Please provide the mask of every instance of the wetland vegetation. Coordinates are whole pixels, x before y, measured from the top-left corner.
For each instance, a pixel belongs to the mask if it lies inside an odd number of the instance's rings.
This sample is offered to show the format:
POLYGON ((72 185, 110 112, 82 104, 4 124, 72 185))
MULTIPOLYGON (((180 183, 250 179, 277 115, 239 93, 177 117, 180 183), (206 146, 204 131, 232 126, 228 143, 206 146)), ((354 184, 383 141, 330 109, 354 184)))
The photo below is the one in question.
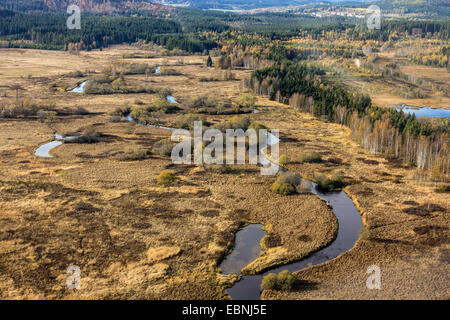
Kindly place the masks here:
POLYGON ((4 299, 244 299, 448 299, 448 266, 450 159, 449 118, 445 116, 450 109, 449 20, 418 16, 418 6, 401 15, 386 4, 387 16, 380 30, 371 30, 357 17, 366 6, 304 4, 275 12, 212 12, 133 2, 133 10, 117 1, 106 12, 100 5, 83 15, 81 30, 68 31, 63 6, 40 8, 36 2, 0 0, 0 212, 0 297, 4 299), (228 130, 279 129, 280 156, 274 160, 263 152, 264 160, 277 162, 280 172, 275 176, 261 176, 258 164, 173 164, 170 157, 174 145, 171 136, 176 127, 192 131, 194 120, 225 135, 228 130), (376 264, 383 269, 383 290, 366 290, 367 267, 376 264), (78 265, 84 276, 81 290, 66 289, 67 266, 78 265), (400 104, 423 111, 436 110, 438 117, 424 117, 399 109, 400 104), (328 12, 351 13, 328 16, 328 12))

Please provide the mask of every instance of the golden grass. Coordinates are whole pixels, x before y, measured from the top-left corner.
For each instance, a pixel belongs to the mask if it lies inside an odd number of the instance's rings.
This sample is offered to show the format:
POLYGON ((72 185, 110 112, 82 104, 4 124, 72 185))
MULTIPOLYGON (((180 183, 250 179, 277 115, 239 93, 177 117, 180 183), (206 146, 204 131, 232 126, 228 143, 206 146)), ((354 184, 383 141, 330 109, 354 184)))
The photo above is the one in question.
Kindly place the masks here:
MULTIPOLYGON (((54 102, 57 110, 82 106, 92 113, 85 116, 61 115, 51 122, 40 123, 37 119, 0 119, 0 212, 0 266, 0 297, 7 299, 37 298, 42 299, 227 299, 225 288, 239 277, 219 275, 218 263, 233 246, 234 235, 243 223, 258 222, 267 225, 268 234, 279 237, 281 244, 264 250, 258 259, 245 269, 249 273, 287 261, 300 258, 330 242, 338 225, 329 207, 315 196, 306 194, 283 197, 272 193, 269 188, 274 179, 260 176, 258 167, 249 165, 236 166, 234 172, 226 175, 213 173, 196 166, 173 166, 169 158, 157 156, 145 160, 124 162, 117 159, 127 148, 146 149, 171 134, 165 130, 135 125, 125 121, 110 122, 108 112, 139 99, 149 104, 157 95, 140 94, 100 96, 80 95, 49 91, 49 84, 63 79, 73 85, 80 80, 63 78, 61 74, 76 70, 97 72, 104 66, 121 60, 122 53, 139 50, 125 46, 118 46, 102 51, 82 52, 79 57, 60 52, 25 50, 21 53, 1 51, 9 62, 17 54, 14 70, 8 70, 2 64, 0 78, 3 84, 22 84, 26 89, 21 95, 45 103, 54 102), (102 135, 97 144, 64 144, 52 150, 53 159, 36 158, 33 153, 38 146, 53 139, 53 133, 81 132, 91 125, 102 135), (69 292, 65 285, 67 267, 72 264, 79 265, 82 271, 82 290, 69 292), (156 177, 164 169, 172 169, 180 180, 176 186, 164 189, 156 184, 156 177), (43 79, 26 78, 28 62, 41 67, 43 79)), ((418 235, 413 229, 421 224, 448 227, 448 202, 445 194, 436 194, 434 184, 416 185, 411 178, 413 171, 367 153, 350 140, 348 129, 337 125, 324 123, 307 114, 296 114, 289 107, 260 98, 261 113, 248 115, 254 120, 281 131, 282 135, 291 139, 281 142, 281 153, 288 154, 291 160, 287 167, 311 179, 318 173, 344 172, 345 178, 352 183, 344 190, 356 200, 364 215, 365 224, 374 229, 374 235, 384 241, 360 241, 353 250, 323 267, 316 267, 302 272, 301 278, 310 278, 319 283, 317 290, 291 294, 271 293, 267 298, 312 298, 336 293, 336 297, 350 297, 353 293, 351 271, 363 277, 365 263, 392 262, 392 272, 401 267, 399 257, 406 259, 413 253, 426 252, 427 256, 417 260, 424 269, 428 265, 439 272, 435 279, 426 274, 421 284, 427 297, 443 297, 440 293, 431 294, 433 287, 441 289, 442 272, 446 271, 437 259, 446 245, 439 242, 443 235, 437 231, 418 235), (446 212, 436 212, 427 217, 411 216, 402 211, 412 199, 420 204, 431 202, 446 208, 446 212), (296 162, 296 155, 306 151, 321 153, 324 163, 301 164, 296 162), (340 288, 336 279, 348 278, 340 288), (397 176, 402 177, 402 184, 392 183, 397 176), (378 161, 376 165, 368 164, 360 159, 378 161), (330 162, 331 158, 340 158, 342 163, 330 162)), ((237 97, 241 94, 239 81, 199 82, 199 78, 215 71, 194 63, 203 62, 204 56, 145 58, 149 64, 167 64, 182 72, 183 76, 127 76, 126 80, 135 85, 146 84, 173 89, 175 98, 181 102, 190 97, 210 94, 219 97, 237 97), (190 64, 176 66, 178 59, 183 59, 190 64)), ((230 116, 207 116, 210 122, 221 122, 230 116)), ((14 94, 8 91, 3 101, 14 101, 14 94)), ((403 279, 414 280, 409 268, 403 279)), ((236 71, 238 79, 250 71, 236 71)), ((163 118, 170 123, 175 117, 168 115, 163 118)), ((392 289, 382 297, 394 297, 392 289)), ((410 297, 418 296, 417 290, 410 293, 410 297)))

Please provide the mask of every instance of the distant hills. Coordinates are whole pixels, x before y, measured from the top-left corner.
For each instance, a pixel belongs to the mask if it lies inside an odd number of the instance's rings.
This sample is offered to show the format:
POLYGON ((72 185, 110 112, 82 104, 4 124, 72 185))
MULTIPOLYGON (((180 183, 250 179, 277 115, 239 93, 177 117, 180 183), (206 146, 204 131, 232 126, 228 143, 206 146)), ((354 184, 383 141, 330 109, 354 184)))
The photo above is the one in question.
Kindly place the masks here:
POLYGON ((0 6, 6 9, 24 11, 22 10, 45 11, 65 11, 69 5, 76 4, 80 6, 82 10, 91 12, 122 13, 144 11, 173 10, 172 7, 218 10, 248 10, 262 8, 297 6, 308 4, 336 5, 353 7, 366 6, 370 3, 375 3, 385 10, 393 11, 398 10, 403 13, 414 12, 437 12, 445 16, 448 12, 450 8, 450 0, 337 0, 324 1, 320 0, 150 0, 39 0, 0 0, 0 6))
POLYGON ((66 11, 69 6, 74 4, 79 6, 82 11, 101 13, 119 13, 139 11, 162 11, 160 10, 170 11, 174 8, 164 6, 162 4, 146 0, 0 0, 0 6, 6 9, 21 11, 66 11))
POLYGON ((269 7, 278 7, 294 5, 298 5, 321 2, 326 3, 338 3, 340 4, 347 3, 348 5, 366 3, 375 3, 390 7, 415 7, 419 6, 424 7, 446 7, 450 6, 450 0, 380 0, 382 1, 374 0, 329 0, 325 1, 321 0, 153 0, 162 4, 209 9, 229 9, 229 10, 262 8, 269 7))

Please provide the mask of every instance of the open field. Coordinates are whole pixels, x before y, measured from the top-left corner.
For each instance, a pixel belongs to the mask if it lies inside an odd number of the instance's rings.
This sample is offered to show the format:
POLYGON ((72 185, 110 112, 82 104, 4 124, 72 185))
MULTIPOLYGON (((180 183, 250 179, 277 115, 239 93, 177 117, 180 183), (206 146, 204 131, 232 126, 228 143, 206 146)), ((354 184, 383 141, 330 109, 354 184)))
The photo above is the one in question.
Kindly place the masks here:
MULTIPOLYGON (((267 233, 280 241, 261 253, 260 258, 247 268, 249 272, 301 258, 331 242, 338 227, 331 209, 317 196, 310 194, 283 196, 271 193, 270 186, 276 178, 261 176, 257 165, 232 166, 230 173, 216 173, 202 166, 172 164, 170 157, 154 155, 142 160, 122 161, 121 157, 129 151, 148 150, 161 140, 169 138, 171 132, 124 121, 111 121, 111 113, 118 107, 131 106, 140 101, 146 105, 158 99, 158 93, 91 95, 50 90, 52 84, 64 82, 71 88, 100 73, 102 68, 122 62, 147 63, 152 66, 164 65, 181 73, 177 75, 127 75, 123 78, 132 88, 141 85, 172 89, 172 94, 181 104, 179 114, 190 110, 184 105, 190 98, 208 95, 221 99, 236 99, 242 94, 240 79, 248 75, 250 70, 232 70, 237 80, 200 82, 199 78, 212 76, 218 71, 205 66, 206 56, 157 56, 150 59, 123 59, 123 53, 140 52, 136 47, 116 46, 108 49, 83 52, 77 55, 56 51, 0 49, 0 82, 5 86, 20 85, 19 98, 52 105, 60 112, 53 118, 41 122, 36 118, 0 119, 0 298, 8 299, 227 299, 225 289, 239 276, 222 276, 218 264, 233 247, 234 234, 245 224, 257 222, 265 225, 267 233), (66 143, 52 150, 53 159, 37 158, 33 153, 39 145, 52 140, 55 132, 62 134, 84 133, 90 126, 100 134, 98 143, 66 143), (71 265, 80 265, 82 276, 81 289, 73 291, 66 288, 66 268, 71 265), (156 177, 164 169, 173 170, 178 180, 174 186, 162 187, 157 184, 156 177), (82 115, 63 111, 83 106, 89 113, 82 115), (66 76, 73 71, 82 71, 85 76, 78 78, 66 76)), ((346 127, 320 121, 307 114, 297 113, 289 107, 260 97, 258 103, 259 113, 245 115, 252 120, 281 131, 280 151, 289 157, 288 168, 311 180, 320 174, 331 175, 339 172, 348 184, 345 190, 358 205, 364 224, 372 230, 370 236, 359 240, 352 250, 325 264, 304 270, 295 275, 311 284, 292 292, 264 291, 263 299, 364 298, 449 298, 449 222, 450 205, 447 193, 437 193, 434 182, 419 183, 415 169, 370 154, 351 141, 346 127), (380 264, 383 274, 383 290, 369 291, 365 286, 367 266, 380 264), (317 151, 324 161, 318 163, 300 163, 300 153, 317 151)), ((213 124, 230 119, 233 115, 206 115, 206 119, 213 124)), ((16 91, 1 89, 7 95, 0 102, 16 100, 16 91)), ((162 120, 172 123, 178 115, 164 114, 162 120)))

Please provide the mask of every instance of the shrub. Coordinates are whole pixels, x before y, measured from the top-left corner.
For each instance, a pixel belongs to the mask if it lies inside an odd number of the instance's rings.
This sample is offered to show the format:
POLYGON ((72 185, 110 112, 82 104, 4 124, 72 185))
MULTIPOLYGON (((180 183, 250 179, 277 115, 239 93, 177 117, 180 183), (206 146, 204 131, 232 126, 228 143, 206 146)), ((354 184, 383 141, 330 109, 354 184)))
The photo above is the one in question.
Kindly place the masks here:
POLYGON ((295 193, 296 191, 295 187, 292 185, 288 183, 286 183, 280 184, 276 182, 272 184, 271 188, 272 192, 282 195, 290 195, 295 193))
POLYGON ((1 103, 0 108, 0 117, 7 118, 17 118, 22 117, 27 118, 32 116, 39 115, 37 114, 39 110, 43 110, 49 112, 48 110, 51 108, 54 108, 54 106, 42 106, 32 102, 28 98, 23 100, 18 100, 12 104, 1 103))
POLYGON ((295 186, 301 184, 302 180, 299 174, 291 172, 282 172, 277 179, 277 182, 281 184, 287 183, 292 185, 295 186))
POLYGON ((167 96, 172 95, 172 91, 168 88, 161 88, 157 89, 157 92, 160 98, 165 99, 166 99, 167 96))
POLYGON ((194 122, 197 121, 201 121, 205 126, 209 125, 209 124, 206 120, 206 118, 202 115, 189 114, 185 115, 181 115, 177 117, 175 124, 175 127, 189 130, 194 128, 194 122))
POLYGON ((277 275, 273 274, 269 274, 263 278, 261 285, 261 290, 282 290, 287 291, 293 289, 297 281, 296 277, 291 273, 287 270, 284 270, 277 275))
POLYGON ((311 182, 304 180, 303 179, 301 183, 296 189, 297 193, 303 194, 311 192, 312 184, 311 182))
POLYGON ((212 164, 207 167, 207 170, 211 172, 219 173, 223 174, 230 173, 233 171, 231 167, 231 166, 224 164, 212 164))
POLYGON ((167 170, 164 170, 158 175, 157 180, 158 184, 162 185, 167 187, 174 184, 176 182, 176 178, 175 174, 171 171, 167 170))
POLYGON ((68 140, 66 140, 66 143, 95 143, 99 141, 99 138, 100 134, 96 132, 94 128, 91 126, 87 128, 85 133, 82 135, 76 138, 68 140))
POLYGON ((290 172, 284 172, 280 174, 276 181, 279 184, 285 184, 285 183, 293 185, 295 187, 301 184, 302 182, 301 176, 296 173, 290 172))
POLYGON ((288 156, 285 154, 283 154, 279 156, 278 163, 281 167, 285 167, 289 161, 288 156))
POLYGON ((172 144, 169 139, 162 139, 154 144, 152 147, 152 152, 161 156, 170 156, 172 152, 173 147, 172 144))
POLYGON ((261 285, 261 289, 264 290, 276 290, 277 288, 277 277, 275 274, 271 273, 269 274, 263 278, 261 285))
POLYGON ((282 272, 278 274, 277 281, 278 288, 281 290, 291 290, 293 287, 296 281, 296 279, 292 273, 291 273, 287 270, 283 270, 282 272))
POLYGON ((317 181, 319 189, 326 191, 332 191, 340 189, 345 185, 341 177, 337 177, 337 176, 330 178, 329 178, 322 176, 317 177, 317 181))
POLYGON ((242 129, 246 131, 250 125, 250 120, 246 117, 240 117, 236 116, 231 119, 231 120, 220 123, 214 126, 217 129, 223 132, 224 132, 228 129, 242 129))
POLYGON ((119 160, 122 161, 134 161, 147 159, 151 156, 151 152, 148 150, 143 149, 139 150, 134 150, 130 149, 126 151, 124 155, 119 157, 119 160))
POLYGON ((160 74, 162 75, 171 76, 182 75, 182 73, 174 69, 171 69, 163 67, 160 70, 160 74))
POLYGON ((284 195, 290 195, 295 193, 296 192, 295 187, 290 184, 286 183, 283 184, 282 183, 279 189, 279 194, 284 195))
POLYGON ((300 156, 299 161, 302 163, 318 163, 322 161, 321 155, 316 152, 303 152, 305 153, 301 153, 300 156))
POLYGON ((208 56, 207 61, 206 63, 207 67, 211 67, 213 66, 213 62, 211 56, 208 56))
POLYGON ((126 106, 122 107, 118 107, 112 112, 111 113, 112 116, 124 116, 130 114, 131 110, 131 107, 129 106, 126 106))
POLYGON ((254 107, 256 103, 256 97, 253 96, 249 94, 245 94, 240 97, 238 101, 238 105, 241 107, 248 108, 254 108, 254 107))

